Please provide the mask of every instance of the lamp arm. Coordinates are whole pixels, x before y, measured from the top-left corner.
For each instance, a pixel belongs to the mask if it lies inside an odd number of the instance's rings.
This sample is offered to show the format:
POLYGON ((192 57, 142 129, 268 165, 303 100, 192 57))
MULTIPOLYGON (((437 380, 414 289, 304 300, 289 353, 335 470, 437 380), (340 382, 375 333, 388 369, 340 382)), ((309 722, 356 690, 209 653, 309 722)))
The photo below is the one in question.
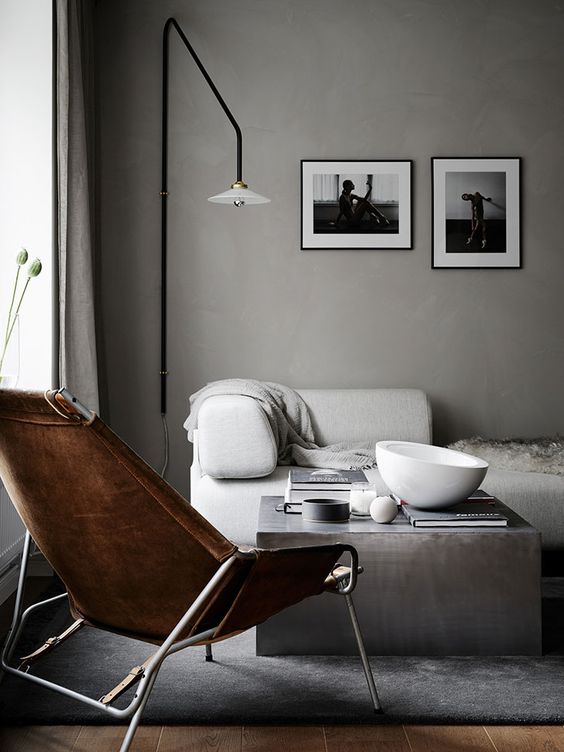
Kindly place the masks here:
MULTIPOLYGON (((168 90, 168 50, 171 27, 175 29, 203 76, 226 115, 235 130, 237 141, 237 182, 242 182, 242 135, 240 127, 195 51, 175 18, 169 17, 165 24, 163 34, 163 49, 166 49, 166 59, 167 87, 168 90)), ((168 91, 166 91, 167 97, 168 100, 168 91)))
POLYGON ((167 207, 168 187, 168 120, 169 98, 169 54, 170 30, 174 28, 211 89, 233 127, 237 138, 237 182, 242 183, 242 138, 241 129, 187 38, 180 26, 174 18, 170 17, 166 22, 163 29, 162 68, 162 138, 161 161, 161 321, 161 349, 160 392, 161 416, 165 417, 167 410, 166 378, 168 374, 166 363, 167 359, 167 345, 166 341, 167 321, 167 207))

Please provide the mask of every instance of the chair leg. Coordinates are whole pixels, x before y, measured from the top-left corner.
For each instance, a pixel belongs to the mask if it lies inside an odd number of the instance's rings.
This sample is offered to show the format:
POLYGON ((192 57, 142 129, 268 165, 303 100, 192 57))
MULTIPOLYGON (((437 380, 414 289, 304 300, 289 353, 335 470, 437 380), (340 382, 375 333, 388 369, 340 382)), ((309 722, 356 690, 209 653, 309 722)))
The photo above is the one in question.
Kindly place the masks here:
POLYGON ((212 645, 208 643, 208 644, 205 645, 205 658, 206 662, 212 662, 213 660, 212 645))
POLYGON ((119 752, 128 752, 139 724, 147 702, 157 674, 156 670, 149 680, 147 685, 144 689, 144 696, 142 702, 130 721, 127 731, 121 746, 119 752))
MULTIPOLYGON (((7 663, 11 659, 13 651, 16 645, 23 609, 23 599, 32 540, 30 533, 26 530, 19 575, 12 621, 5 642, 3 650, 3 658, 7 663)), ((4 676, 4 671, 1 675, 4 676)))
POLYGON ((346 594, 345 598, 349 612, 364 671, 375 713, 381 713, 383 712, 378 695, 370 665, 366 652, 353 601, 350 594, 346 594))

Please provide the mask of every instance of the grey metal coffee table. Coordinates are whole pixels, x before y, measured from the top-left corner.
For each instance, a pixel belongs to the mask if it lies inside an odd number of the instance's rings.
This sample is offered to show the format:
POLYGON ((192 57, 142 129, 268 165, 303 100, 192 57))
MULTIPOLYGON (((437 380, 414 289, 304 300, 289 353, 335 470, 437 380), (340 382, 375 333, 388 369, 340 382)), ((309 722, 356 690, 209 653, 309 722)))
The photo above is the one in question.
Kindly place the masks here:
MULTIPOLYGON (((368 654, 376 655, 537 655, 541 653, 540 533, 505 505, 498 504, 509 519, 508 528, 413 528, 401 514, 391 525, 380 525, 367 518, 354 518, 345 524, 303 523, 300 515, 286 515, 274 509, 283 497, 262 497, 257 534, 257 546, 267 548, 324 544, 338 541, 355 545, 365 572, 359 578, 355 594, 355 603, 368 654)), ((357 650, 342 599, 326 594, 288 609, 257 628, 257 655, 292 654, 356 654, 357 650)))

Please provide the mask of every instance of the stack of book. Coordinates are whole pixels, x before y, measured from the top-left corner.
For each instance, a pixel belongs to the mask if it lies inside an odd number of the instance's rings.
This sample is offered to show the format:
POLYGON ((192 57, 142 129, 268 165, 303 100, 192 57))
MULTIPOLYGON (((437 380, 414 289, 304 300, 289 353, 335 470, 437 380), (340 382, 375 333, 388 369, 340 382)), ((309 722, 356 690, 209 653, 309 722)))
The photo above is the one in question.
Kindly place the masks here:
POLYGON ((367 482, 367 478, 363 470, 341 470, 298 468, 292 468, 289 472, 288 481, 285 493, 285 501, 289 503, 297 503, 309 498, 330 498, 348 500, 350 495, 350 490, 352 482, 367 482))
POLYGON ((465 501, 445 509, 433 510, 427 510, 417 509, 408 504, 402 503, 402 510, 412 526, 419 527, 506 527, 509 519, 495 506, 495 499, 482 492, 477 493, 465 501))

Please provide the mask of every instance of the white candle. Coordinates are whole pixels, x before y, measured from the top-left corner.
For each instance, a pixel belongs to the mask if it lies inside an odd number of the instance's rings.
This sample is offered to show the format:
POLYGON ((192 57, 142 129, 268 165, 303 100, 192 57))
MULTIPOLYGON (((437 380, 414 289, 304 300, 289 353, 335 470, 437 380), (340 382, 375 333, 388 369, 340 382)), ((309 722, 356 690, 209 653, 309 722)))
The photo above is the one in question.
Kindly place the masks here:
POLYGON ((375 485, 370 483, 354 483, 351 485, 350 498, 350 502, 351 514, 359 516, 370 516, 370 506, 377 495, 377 491, 375 485))

